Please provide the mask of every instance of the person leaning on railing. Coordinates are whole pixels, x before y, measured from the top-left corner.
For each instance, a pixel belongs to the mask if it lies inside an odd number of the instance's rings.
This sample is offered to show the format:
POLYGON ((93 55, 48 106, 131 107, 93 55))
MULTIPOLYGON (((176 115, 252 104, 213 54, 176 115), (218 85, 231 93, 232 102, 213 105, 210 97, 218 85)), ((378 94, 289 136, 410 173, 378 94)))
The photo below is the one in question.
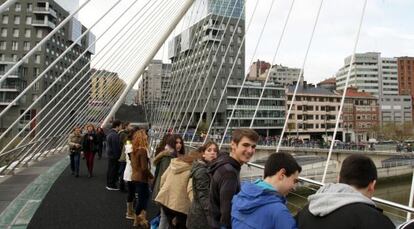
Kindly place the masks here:
POLYGON ((371 199, 373 196, 377 179, 377 170, 375 164, 370 158, 363 155, 354 154, 348 157, 343 161, 339 176, 339 183, 332 183, 322 186, 315 194, 308 197, 309 204, 302 209, 296 216, 299 229, 329 229, 333 228, 338 229, 393 229, 395 226, 388 217, 383 214, 381 209, 377 208, 375 203, 371 199))

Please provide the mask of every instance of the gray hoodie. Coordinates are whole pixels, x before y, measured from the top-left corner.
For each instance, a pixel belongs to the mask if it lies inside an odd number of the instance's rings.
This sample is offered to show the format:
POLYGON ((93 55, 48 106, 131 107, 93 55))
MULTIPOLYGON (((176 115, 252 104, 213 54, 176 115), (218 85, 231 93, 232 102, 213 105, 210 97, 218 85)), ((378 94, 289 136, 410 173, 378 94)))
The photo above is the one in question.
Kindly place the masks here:
POLYGON ((340 183, 335 184, 327 184, 320 188, 315 194, 308 197, 309 203, 309 212, 315 216, 319 216, 323 217, 340 208, 346 205, 353 203, 364 203, 370 205, 375 206, 375 203, 370 199, 359 192, 354 188, 346 184, 340 183))

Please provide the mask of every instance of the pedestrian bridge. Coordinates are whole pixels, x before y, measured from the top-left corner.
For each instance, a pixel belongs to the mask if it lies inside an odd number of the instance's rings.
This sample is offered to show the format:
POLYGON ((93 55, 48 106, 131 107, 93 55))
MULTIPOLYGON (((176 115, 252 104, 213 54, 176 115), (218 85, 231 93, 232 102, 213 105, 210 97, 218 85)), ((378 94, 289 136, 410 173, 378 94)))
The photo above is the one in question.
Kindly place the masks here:
MULTIPOLYGON (((291 119, 299 84, 304 79, 304 71, 323 7, 323 0, 319 3, 311 22, 312 31, 305 36, 303 29, 295 38, 305 43, 304 56, 295 56, 301 63, 300 71, 291 83, 295 86, 292 96, 286 96, 279 83, 271 82, 270 69, 260 76, 260 83, 249 82, 245 69, 261 56, 256 50, 262 42, 263 34, 270 29, 269 21, 275 1, 253 1, 248 10, 246 0, 210 1, 179 0, 111 1, 85 0, 65 18, 56 19, 56 11, 49 7, 29 9, 30 4, 21 4, 21 0, 2 0, 0 7, 0 15, 14 18, 14 24, 18 24, 23 9, 45 17, 45 21, 21 19, 45 32, 32 48, 28 42, 20 43, 19 30, 1 32, 2 37, 13 36, 15 41, 0 44, 0 228, 130 228, 133 222, 125 219, 125 193, 105 190, 106 158, 95 159, 95 174, 89 179, 83 161, 79 178, 72 176, 68 167, 68 137, 75 127, 82 127, 91 123, 107 129, 112 121, 119 118, 117 112, 127 100, 134 87, 145 87, 151 84, 146 77, 151 61, 167 56, 173 63, 171 76, 147 95, 137 95, 143 108, 136 115, 138 120, 126 120, 149 128, 150 149, 154 149, 162 136, 167 133, 178 133, 186 139, 186 146, 194 147, 214 137, 223 152, 229 149, 225 141, 233 129, 242 127, 255 129, 263 135, 275 134, 276 146, 259 146, 251 164, 243 168, 242 179, 248 181, 261 176, 263 160, 271 153, 284 152, 293 154, 305 169, 301 177, 301 187, 288 197, 290 210, 294 213, 306 203, 306 197, 323 184, 335 180, 336 172, 345 157, 351 154, 369 155, 375 162, 382 178, 383 186, 394 187, 393 191, 384 188, 374 200, 397 225, 411 218, 414 187, 413 176, 399 176, 413 173, 412 156, 394 152, 372 151, 349 151, 335 149, 335 141, 345 129, 342 120, 346 90, 342 92, 341 102, 331 110, 325 110, 324 131, 317 133, 319 137, 323 135, 327 143, 331 140, 328 149, 286 147, 282 143, 288 141, 287 132, 292 132, 291 119), (71 38, 71 44, 61 44, 58 38, 68 33, 69 27, 79 27, 74 17, 89 7, 100 16, 90 19, 92 23, 71 38), (44 68, 31 66, 44 59, 42 52, 53 53, 53 58, 47 60, 44 68), (253 46, 245 43, 248 32, 260 35, 253 46), (99 86, 99 100, 95 98, 97 87, 93 82, 102 77, 106 83, 99 86), (258 14, 256 7, 260 4, 267 9, 260 14, 258 23, 251 23, 258 14), (99 50, 89 59, 84 56, 86 52, 96 46, 99 50), (74 70, 73 66, 80 60, 86 61, 81 70, 74 70), (87 50, 81 52, 76 44, 88 44, 87 50), (22 56, 13 54, 23 47, 25 52, 22 56), (252 60, 246 60, 245 50, 249 50, 252 60), (11 45, 14 53, 2 52, 11 45), (124 83, 109 81, 115 76, 124 83), (98 31, 94 40, 88 33, 98 31), (246 89, 248 94, 241 94, 246 89)), ((278 64, 292 12, 297 1, 290 1, 284 9, 280 36, 271 33, 270 40, 277 40, 276 47, 268 48, 273 55, 271 66, 278 64)), ((355 15, 355 39, 350 50, 349 66, 357 65, 355 59, 361 28, 367 5, 364 0, 355 15)), ((345 71, 345 85, 349 85, 352 67, 345 71)), ((152 77, 161 80, 164 67, 152 77)), ((151 203, 149 217, 153 216, 157 206, 151 203)), ((2 23, 10 20, 3 16, 2 23)))

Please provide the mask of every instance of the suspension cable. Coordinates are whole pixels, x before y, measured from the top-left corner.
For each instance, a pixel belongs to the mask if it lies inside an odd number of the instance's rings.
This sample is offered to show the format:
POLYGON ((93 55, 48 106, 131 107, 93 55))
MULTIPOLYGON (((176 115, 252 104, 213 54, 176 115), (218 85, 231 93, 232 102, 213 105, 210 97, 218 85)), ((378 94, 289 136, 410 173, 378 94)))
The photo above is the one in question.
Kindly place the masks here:
POLYGON ((19 61, 3 75, 1 76, 0 77, 0 85, 2 85, 2 82, 13 72, 23 63, 34 53, 48 40, 61 28, 77 14, 83 7, 87 5, 91 0, 85 0, 85 2, 73 12, 68 16, 46 36, 29 51, 26 55, 22 57, 20 61, 19 61))
POLYGON ((339 126, 339 122, 341 117, 342 112, 346 94, 353 64, 355 60, 355 55, 360 35, 360 33, 365 13, 367 2, 367 0, 365 0, 363 5, 362 12, 360 17, 359 24, 357 32, 355 39, 354 46, 351 59, 350 64, 345 83, 344 91, 343 92, 339 111, 336 120, 335 128, 334 131, 327 159, 323 175, 321 182, 325 184, 325 180, 328 168, 328 163, 330 160, 335 142, 337 131, 339 126))

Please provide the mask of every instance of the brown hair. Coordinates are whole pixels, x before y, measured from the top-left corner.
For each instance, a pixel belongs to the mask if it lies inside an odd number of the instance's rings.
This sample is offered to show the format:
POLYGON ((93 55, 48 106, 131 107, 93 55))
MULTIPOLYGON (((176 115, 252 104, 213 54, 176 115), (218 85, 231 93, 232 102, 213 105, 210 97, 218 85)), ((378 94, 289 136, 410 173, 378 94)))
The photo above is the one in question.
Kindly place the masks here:
POLYGON ((192 151, 188 154, 181 157, 178 157, 178 160, 180 160, 186 163, 191 164, 196 160, 201 159, 202 157, 202 155, 203 151, 195 150, 193 151, 192 151))
POLYGON ((134 133, 132 141, 133 150, 135 151, 141 148, 147 149, 148 147, 147 136, 144 130, 139 130, 134 133))
POLYGON ((207 142, 198 148, 198 150, 201 154, 205 153, 203 152, 208 149, 211 145, 215 145, 217 150, 217 154, 219 154, 218 150, 219 150, 218 144, 215 142, 211 140, 208 140, 207 142))
POLYGON ((179 139, 181 140, 182 146, 181 151, 179 152, 175 152, 178 154, 184 155, 185 153, 185 147, 183 139, 181 136, 182 135, 175 134, 173 135, 169 135, 171 136, 167 138, 166 144, 168 145, 176 151, 176 140, 179 139))
POLYGON ((95 129, 94 125, 90 124, 87 124, 85 127, 87 132, 88 130, 89 129, 87 128, 92 127, 92 131, 95 131, 95 129))
POLYGON ((156 156, 163 151, 164 151, 165 147, 167 143, 167 139, 172 135, 169 134, 165 134, 159 143, 157 147, 155 152, 155 156, 156 156))
POLYGON ((246 137, 252 141, 256 142, 259 140, 259 136, 255 130, 246 128, 240 128, 242 129, 237 129, 233 131, 232 136, 232 141, 236 143, 237 144, 240 142, 243 137, 246 137))

